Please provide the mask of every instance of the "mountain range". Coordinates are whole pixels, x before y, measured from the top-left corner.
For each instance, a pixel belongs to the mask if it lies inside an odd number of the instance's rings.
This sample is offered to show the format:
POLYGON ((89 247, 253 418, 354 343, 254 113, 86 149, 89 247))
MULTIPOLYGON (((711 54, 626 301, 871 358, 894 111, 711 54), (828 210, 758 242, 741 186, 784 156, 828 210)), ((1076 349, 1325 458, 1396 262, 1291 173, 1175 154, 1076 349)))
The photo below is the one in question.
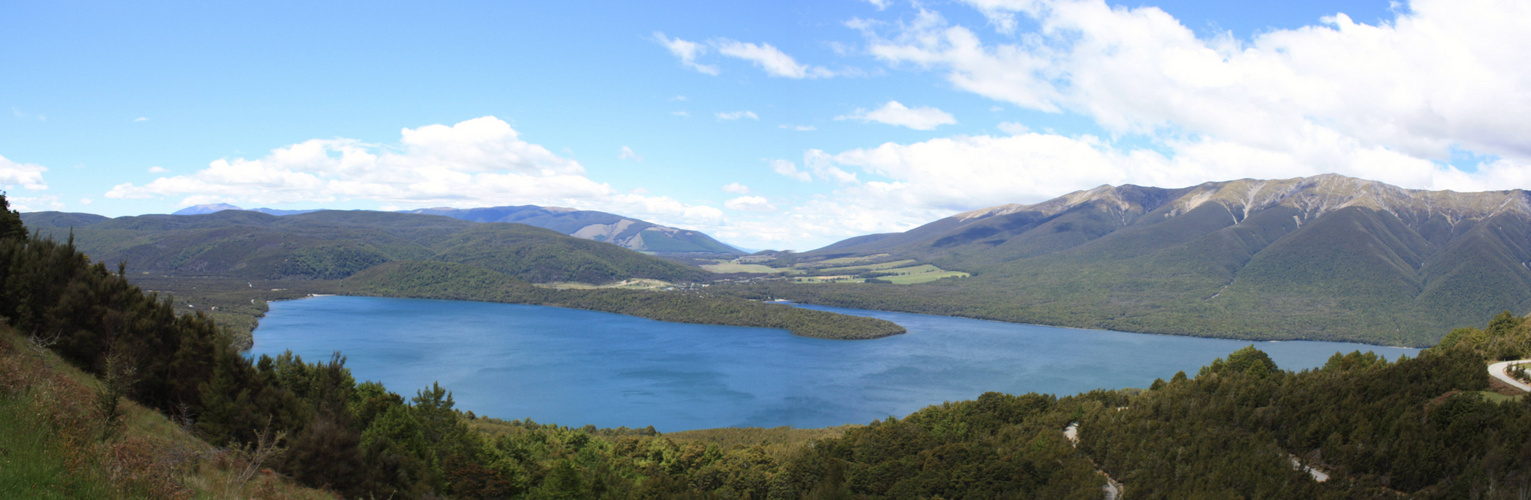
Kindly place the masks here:
POLYGON ((1004 320, 1138 331, 1257 338, 1324 339, 1431 345, 1457 325, 1481 324, 1504 309, 1521 315, 1531 310, 1531 195, 1519 190, 1472 193, 1413 190, 1334 174, 1306 178, 1215 182, 1175 189, 1134 186, 1101 186, 1032 205, 1010 204, 957 214, 905 232, 860 236, 793 257, 800 261, 854 256, 920 260, 976 276, 912 287, 771 285, 773 295, 835 305, 971 316, 1004 320))
MULTIPOLYGON (((436 215, 480 223, 519 223, 553 230, 566 235, 613 244, 636 251, 668 255, 699 255, 736 256, 745 253, 698 231, 675 228, 610 213, 566 208, 524 205, 463 209, 445 207, 410 210, 401 213, 436 215)), ((192 206, 179 210, 171 215, 202 215, 228 210, 247 210, 234 205, 220 203, 192 206)), ((278 216, 303 214, 318 210, 283 210, 267 208, 257 208, 248 210, 278 216)))
POLYGON ((432 208, 407 211, 407 213, 438 215, 476 222, 493 223, 520 223, 549 229, 572 236, 615 244, 635 251, 668 254, 707 254, 740 255, 744 253, 701 232, 664 226, 611 213, 564 208, 523 205, 466 209, 446 208, 432 208))
MULTIPOLYGON (((785 298, 818 304, 1117 330, 1256 339, 1342 340, 1417 346, 1432 345, 1454 327, 1483 323, 1500 311, 1531 312, 1531 195, 1519 190, 1470 193, 1412 190, 1335 174, 1305 178, 1212 182, 1181 188, 1102 186, 1034 204, 1009 204, 961 213, 904 232, 858 236, 803 254, 777 253, 776 267, 848 259, 864 264, 911 260, 973 275, 913 285, 791 283, 783 280, 713 289, 754 298, 785 298)), ((530 282, 574 281, 599 284, 636 277, 676 282, 710 281, 711 274, 626 250, 722 255, 734 250, 704 235, 599 212, 525 206, 476 209, 426 209, 414 213, 320 211, 280 217, 243 210, 192 216, 105 217, 51 212, 23 214, 26 226, 60 238, 72 227, 83 250, 103 262, 127 261, 134 271, 257 279, 339 279, 384 262, 420 261, 475 265, 530 282)))
POLYGON ((257 280, 302 279, 337 280, 379 264, 397 261, 423 261, 474 265, 530 282, 579 282, 597 284, 632 278, 647 278, 675 282, 706 281, 710 273, 610 245, 521 224, 482 224, 440 216, 368 211, 318 211, 280 217, 256 212, 229 210, 196 216, 146 215, 111 219, 91 214, 36 212, 21 215, 28 228, 60 241, 71 234, 77 246, 95 260, 109 263, 124 262, 133 273, 234 278, 257 280))

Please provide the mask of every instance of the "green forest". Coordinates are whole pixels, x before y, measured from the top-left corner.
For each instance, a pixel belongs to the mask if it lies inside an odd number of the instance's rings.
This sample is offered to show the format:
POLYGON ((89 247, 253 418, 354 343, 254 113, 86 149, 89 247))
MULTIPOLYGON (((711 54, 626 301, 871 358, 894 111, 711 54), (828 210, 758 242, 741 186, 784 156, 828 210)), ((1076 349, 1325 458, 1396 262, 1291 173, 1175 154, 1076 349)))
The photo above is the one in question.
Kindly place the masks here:
MULTIPOLYGON (((1101 390, 1074 396, 987 394, 857 426, 812 432, 747 429, 661 434, 649 429, 593 429, 486 418, 456 408, 450 389, 434 385, 402 393, 352 377, 340 352, 326 360, 305 360, 289 355, 251 359, 240 355, 231 337, 204 313, 178 314, 170 299, 131 285, 124 271, 93 262, 70 242, 29 237, 19 218, 0 201, 0 316, 6 320, 0 349, 0 445, 21 459, 0 454, 0 497, 226 497, 261 496, 391 498, 1099 498, 1109 477, 1128 498, 1522 498, 1531 493, 1531 401, 1491 391, 1486 362, 1531 355, 1531 323, 1504 313, 1481 328, 1460 328, 1415 359, 1385 360, 1368 353, 1337 354, 1321 369, 1287 372, 1251 346, 1190 374, 1170 374, 1145 389, 1101 390), (202 445, 152 446, 128 429, 144 429, 146 420, 173 423, 202 445), (274 492, 252 493, 234 486, 260 483, 274 492), (227 489, 204 478, 230 477, 227 489)), ((429 288, 429 284, 365 279, 355 285, 429 288)))

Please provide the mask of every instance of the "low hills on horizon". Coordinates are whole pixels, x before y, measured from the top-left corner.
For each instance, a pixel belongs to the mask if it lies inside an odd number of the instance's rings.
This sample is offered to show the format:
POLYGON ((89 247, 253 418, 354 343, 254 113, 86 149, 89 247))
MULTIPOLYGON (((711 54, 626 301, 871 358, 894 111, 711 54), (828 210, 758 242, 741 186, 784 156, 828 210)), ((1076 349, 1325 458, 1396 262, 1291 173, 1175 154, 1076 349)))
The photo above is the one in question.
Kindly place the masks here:
POLYGON ((851 258, 867 261, 913 259, 975 276, 906 287, 859 285, 806 286, 780 283, 758 285, 748 292, 821 304, 1106 329, 1260 339, 1344 340, 1422 346, 1434 344, 1453 327, 1482 323, 1505 309, 1522 316, 1531 309, 1531 194, 1521 190, 1466 193, 1401 189, 1384 183, 1328 174, 1305 178, 1214 182, 1174 189, 1134 186, 1102 186, 1031 205, 1009 204, 957 214, 904 232, 859 236, 802 254, 783 254, 780 260, 798 263, 851 258))
POLYGON ((114 218, 52 212, 27 213, 21 216, 28 228, 60 241, 71 231, 77 247, 101 262, 126 262, 130 272, 259 280, 339 280, 371 267, 392 261, 427 261, 474 265, 532 283, 574 282, 601 283, 626 279, 652 279, 670 282, 705 281, 710 273, 599 242, 569 237, 555 231, 519 224, 483 224, 437 216, 367 211, 316 211, 282 217, 249 211, 226 210, 197 216, 151 215, 114 218))
MULTIPOLYGON (((442 207, 400 211, 400 213, 438 215, 480 223, 517 223, 554 230, 566 235, 613 244, 636 251, 665 255, 706 255, 730 257, 748 253, 721 242, 702 232, 665 226, 633 218, 605 212, 533 205, 521 205, 462 209, 442 207)), ((321 210, 286 210, 266 208, 244 209, 234 205, 220 203, 191 206, 177 211, 171 215, 205 215, 227 210, 245 210, 279 216, 303 214, 321 210)))

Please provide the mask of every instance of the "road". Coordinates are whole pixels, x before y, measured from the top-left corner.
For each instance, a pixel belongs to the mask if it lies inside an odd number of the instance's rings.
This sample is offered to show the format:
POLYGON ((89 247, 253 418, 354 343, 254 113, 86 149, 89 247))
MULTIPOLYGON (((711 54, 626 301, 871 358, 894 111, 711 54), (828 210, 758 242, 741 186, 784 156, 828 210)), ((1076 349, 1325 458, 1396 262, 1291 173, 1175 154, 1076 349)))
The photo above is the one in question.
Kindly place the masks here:
POLYGON ((1523 391, 1531 392, 1531 386, 1514 378, 1507 373, 1507 368, 1513 365, 1531 363, 1531 359, 1526 360, 1520 360, 1499 362, 1489 365, 1488 371, 1491 376, 1523 391))

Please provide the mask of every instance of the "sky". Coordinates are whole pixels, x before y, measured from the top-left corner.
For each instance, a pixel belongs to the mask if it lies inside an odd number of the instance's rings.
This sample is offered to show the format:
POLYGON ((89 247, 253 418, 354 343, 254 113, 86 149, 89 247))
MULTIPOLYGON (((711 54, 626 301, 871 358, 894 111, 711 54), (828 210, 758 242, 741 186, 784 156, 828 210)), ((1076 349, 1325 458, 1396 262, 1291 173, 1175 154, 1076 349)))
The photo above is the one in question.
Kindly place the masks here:
POLYGON ((1009 203, 1034 203, 1103 184, 1175 187, 1242 178, 1284 178, 1336 173, 1417 189, 1475 191, 1531 188, 1531 17, 1531 1, 1477 0, 1114 3, 1095 0, 524 2, 0 2, 0 112, 0 182, 13 208, 123 215, 167 213, 195 204, 226 203, 247 207, 390 210, 535 204, 605 211, 706 233, 742 248, 810 250, 851 236, 905 230, 956 213, 1009 203))

